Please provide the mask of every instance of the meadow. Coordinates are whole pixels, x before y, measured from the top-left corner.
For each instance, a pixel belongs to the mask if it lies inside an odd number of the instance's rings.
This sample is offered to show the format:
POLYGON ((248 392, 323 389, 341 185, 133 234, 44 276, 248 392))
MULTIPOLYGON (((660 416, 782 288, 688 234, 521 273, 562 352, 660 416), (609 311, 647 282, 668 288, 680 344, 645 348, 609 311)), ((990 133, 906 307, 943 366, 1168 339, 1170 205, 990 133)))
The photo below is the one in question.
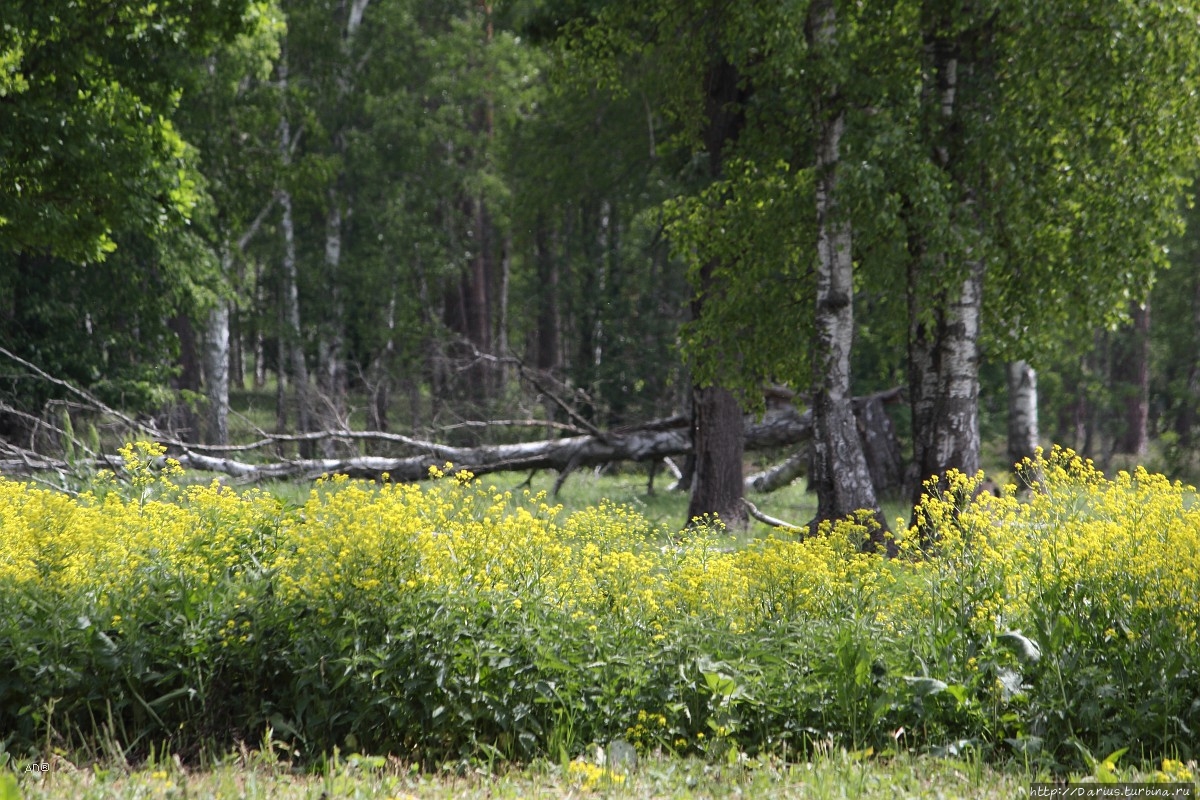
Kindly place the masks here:
MULTIPOLYGON (((230 754, 255 754, 328 776, 330 760, 378 766, 390 775, 494 775, 529 764, 512 796, 537 792, 539 768, 553 791, 634 791, 659 770, 735 770, 743 787, 781 774, 785 789, 795 764, 823 770, 839 758, 886 776, 940 774, 937 758, 992 767, 1016 764, 1025 775, 1191 780, 1200 715, 1200 511, 1189 488, 1138 468, 1109 479, 1070 452, 1055 451, 1024 469, 1034 486, 975 498, 976 477, 958 475, 931 489, 913 528, 896 534, 902 555, 889 561, 860 551, 867 520, 839 522, 808 541, 784 534, 733 538, 714 519, 680 531, 648 510, 603 501, 569 512, 535 490, 505 489, 449 467, 422 485, 355 482, 332 476, 292 502, 263 491, 186 483, 156 444, 140 443, 124 448, 125 478, 101 474, 77 497, 5 479, 0 485, 0 763, 20 777, 38 763, 142 765, 175 785, 196 765, 219 771, 230 754), (645 767, 621 788, 614 780, 635 758, 645 767), (622 754, 602 767, 597 751, 622 754)), ((94 773, 70 794, 104 791, 94 773)), ((644 796, 671 795, 669 780, 644 796)))

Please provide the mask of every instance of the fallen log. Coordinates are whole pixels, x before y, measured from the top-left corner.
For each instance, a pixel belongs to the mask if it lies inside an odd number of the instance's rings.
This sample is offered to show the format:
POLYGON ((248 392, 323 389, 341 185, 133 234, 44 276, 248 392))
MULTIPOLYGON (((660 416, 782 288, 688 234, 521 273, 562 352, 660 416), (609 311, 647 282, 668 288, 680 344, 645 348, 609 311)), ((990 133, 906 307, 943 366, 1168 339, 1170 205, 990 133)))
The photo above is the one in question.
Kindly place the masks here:
MULTIPOLYGON (((420 453, 401 457, 364 456, 338 459, 299 459, 257 463, 203 454, 184 445, 175 447, 172 455, 187 469, 228 475, 240 482, 252 483, 265 480, 314 479, 323 475, 343 474, 353 478, 379 480, 386 473, 393 482, 411 482, 429 478, 431 468, 444 469, 446 464, 481 475, 499 472, 551 469, 561 472, 619 461, 652 462, 688 454, 692 448, 687 418, 673 417, 639 426, 549 440, 473 447, 457 447, 405 437, 364 432, 353 433, 333 431, 323 434, 329 437, 373 438, 383 436, 420 453)), ((772 411, 762 419, 747 418, 744 430, 746 450, 757 450, 805 444, 811 436, 811 412, 788 407, 772 411)), ((120 459, 106 458, 68 462, 28 453, 19 458, 0 459, 0 475, 24 475, 44 471, 71 472, 73 466, 109 468, 120 459)), ((321 434, 306 434, 304 438, 318 438, 321 434)))
MULTIPOLYGON (((897 388, 852 399, 852 403, 858 429, 869 471, 877 494, 885 494, 899 491, 903 485, 904 464, 895 430, 883 406, 902 400, 902 390, 897 388)), ((746 492, 769 493, 789 485, 797 478, 806 475, 809 467, 809 453, 807 448, 798 448, 785 460, 746 478, 745 487, 746 492)))
POLYGON ((788 485, 797 478, 807 473, 808 468, 809 454, 807 449, 800 449, 783 461, 757 473, 752 474, 745 479, 745 490, 749 492, 764 493, 769 493, 788 485))
MULTIPOLYGON (((454 447, 429 443, 424 454, 395 458, 367 456, 343 459, 303 459, 254 464, 185 451, 177 457, 184 468, 226 474, 246 482, 277 479, 312 479, 325 474, 345 474, 352 478, 380 479, 385 472, 392 481, 410 482, 428 478, 431 468, 443 469, 448 462, 456 470, 467 470, 478 476, 497 472, 550 469, 562 472, 619 461, 650 462, 689 453, 692 447, 687 421, 682 419, 670 426, 654 423, 640 428, 522 443, 472 447, 454 447)), ((751 450, 798 444, 807 441, 811 434, 811 414, 792 409, 757 422, 749 422, 745 429, 746 449, 751 450)))
MULTIPOLYGON (((256 463, 202 454, 185 447, 172 455, 187 469, 228 475, 243 482, 284 479, 313 479, 326 474, 344 474, 353 478, 380 479, 386 472, 393 481, 410 482, 429 478, 431 468, 443 469, 447 463, 478 475, 507 471, 551 469, 561 471, 621 461, 649 462, 687 454, 692 447, 686 419, 678 418, 635 428, 522 443, 468 447, 458 447, 406 438, 404 445, 425 452, 405 457, 364 456, 338 459, 298 459, 256 463)), ((801 443, 811 435, 811 415, 792 409, 763 420, 746 424, 746 447, 751 450, 801 443)), ((74 467, 109 468, 121 459, 81 459, 71 462, 30 453, 22 457, 0 459, 0 475, 26 475, 36 472, 70 472, 74 467)), ((329 432, 330 437, 344 436, 344 432, 329 432)))

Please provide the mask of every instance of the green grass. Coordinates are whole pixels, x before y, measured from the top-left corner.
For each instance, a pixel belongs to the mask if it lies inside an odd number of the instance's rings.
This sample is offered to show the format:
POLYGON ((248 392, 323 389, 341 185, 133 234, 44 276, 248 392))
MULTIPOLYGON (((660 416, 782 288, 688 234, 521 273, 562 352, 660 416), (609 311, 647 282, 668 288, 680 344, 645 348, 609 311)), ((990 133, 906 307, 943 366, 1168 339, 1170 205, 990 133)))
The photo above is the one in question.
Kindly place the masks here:
MULTIPOLYGON (((74 800, 124 800, 187 797, 298 800, 325 798, 358 798, 368 800, 483 798, 722 798, 752 797, 829 799, 840 798, 1014 798, 1033 780, 1019 769, 1003 770, 966 760, 903 756, 890 759, 865 759, 837 751, 809 762, 794 764, 772 762, 761 765, 715 765, 692 759, 648 759, 632 774, 610 773, 590 783, 568 766, 543 763, 493 774, 483 767, 450 770, 437 774, 420 774, 393 760, 348 758, 328 767, 325 775, 296 774, 285 767, 252 757, 197 771, 185 771, 174 763, 132 771, 97 768, 76 768, 64 762, 54 764, 44 777, 18 773, 21 797, 30 800, 70 797, 74 800)), ((6 800, 3 776, 0 772, 0 800, 6 800)))

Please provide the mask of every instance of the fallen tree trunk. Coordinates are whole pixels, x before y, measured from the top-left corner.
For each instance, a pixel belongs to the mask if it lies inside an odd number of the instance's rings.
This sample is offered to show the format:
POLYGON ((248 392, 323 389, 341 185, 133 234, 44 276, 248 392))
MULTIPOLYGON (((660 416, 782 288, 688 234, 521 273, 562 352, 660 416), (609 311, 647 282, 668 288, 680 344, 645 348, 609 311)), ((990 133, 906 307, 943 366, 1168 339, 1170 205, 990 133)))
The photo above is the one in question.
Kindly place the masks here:
MULTIPOLYGON (((318 437, 385 440, 422 452, 404 457, 365 456, 339 459, 302 459, 257 463, 206 455, 186 446, 173 456, 187 469, 228 475, 241 482, 287 479, 313 479, 326 474, 344 474, 352 478, 379 480, 386 472, 392 481, 411 482, 429 478, 431 468, 443 469, 447 463, 478 475, 507 471, 552 469, 561 472, 618 461, 650 462, 688 454, 692 448, 686 417, 678 416, 637 426, 593 434, 522 443, 472 447, 456 447, 390 434, 370 432, 336 432, 304 434, 304 440, 318 437)), ((745 449, 756 450, 805 444, 811 436, 811 414, 788 407, 759 420, 748 419, 745 428, 745 449)), ((0 458, 0 474, 14 475, 48 471, 71 472, 72 464, 24 451, 19 457, 0 458)), ((73 461, 74 466, 110 468, 117 458, 73 461)), ((280 436, 281 441, 302 437, 280 436)))
POLYGON ((800 449, 783 461, 767 469, 749 476, 746 480, 746 490, 758 493, 769 493, 788 485, 798 477, 806 474, 808 469, 809 454, 807 449, 800 449))
MULTIPOLYGON (((462 448, 427 443, 426 453, 401 458, 365 457, 342 459, 305 459, 264 464, 254 464, 188 452, 178 457, 185 468, 227 474, 246 481, 292 478, 314 478, 324 474, 345 474, 353 478, 379 479, 386 472, 391 480, 409 482, 428 478, 431 468, 443 469, 448 462, 456 470, 465 469, 477 475, 499 472, 550 469, 562 472, 619 461, 649 462, 690 453, 691 441, 686 420, 679 418, 638 428, 607 432, 601 435, 585 435, 522 443, 462 448)), ((747 449, 762 449, 804 442, 811 434, 811 414, 792 410, 746 426, 745 445, 747 449)))
MULTIPOLYGON (((852 399, 852 406, 867 465, 877 494, 889 494, 899 491, 903 484, 904 464, 895 430, 883 406, 900 401, 901 391, 894 389, 852 399)), ((798 477, 806 476, 809 466, 809 453, 807 448, 799 448, 785 460, 747 478, 745 486, 747 492, 769 493, 788 485, 798 477)))
MULTIPOLYGON (((385 472, 394 481, 409 482, 429 478, 431 468, 443 469, 448 462, 456 470, 465 469, 477 475, 506 471, 551 469, 562 471, 620 461, 652 461, 690 453, 691 442, 685 418, 639 428, 532 442, 474 447, 456 447, 407 439, 407 446, 425 451, 420 454, 398 458, 367 456, 338 459, 301 459, 256 463, 206 455, 187 449, 173 456, 187 469, 225 474, 244 482, 281 479, 312 479, 325 474, 344 474, 353 478, 380 479, 385 472)), ((746 427, 746 448, 757 449, 800 443, 810 435, 811 415, 792 411, 746 427)), ((0 474, 19 475, 47 471, 69 472, 75 467, 109 468, 121 459, 77 460, 73 463, 29 453, 21 457, 0 459, 0 474)), ((329 437, 345 436, 334 431, 329 437)))

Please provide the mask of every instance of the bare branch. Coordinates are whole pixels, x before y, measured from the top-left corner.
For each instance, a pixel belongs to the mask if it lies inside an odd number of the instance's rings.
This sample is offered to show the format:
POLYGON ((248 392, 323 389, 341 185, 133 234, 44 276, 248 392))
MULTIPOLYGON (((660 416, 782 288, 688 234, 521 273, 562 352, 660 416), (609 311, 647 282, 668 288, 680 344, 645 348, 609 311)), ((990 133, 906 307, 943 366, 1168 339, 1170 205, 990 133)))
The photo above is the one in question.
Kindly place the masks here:
POLYGON ((762 512, 750 501, 743 497, 743 502, 750 516, 759 521, 773 528, 779 528, 802 536, 808 532, 807 526, 800 526, 769 516, 762 512))

